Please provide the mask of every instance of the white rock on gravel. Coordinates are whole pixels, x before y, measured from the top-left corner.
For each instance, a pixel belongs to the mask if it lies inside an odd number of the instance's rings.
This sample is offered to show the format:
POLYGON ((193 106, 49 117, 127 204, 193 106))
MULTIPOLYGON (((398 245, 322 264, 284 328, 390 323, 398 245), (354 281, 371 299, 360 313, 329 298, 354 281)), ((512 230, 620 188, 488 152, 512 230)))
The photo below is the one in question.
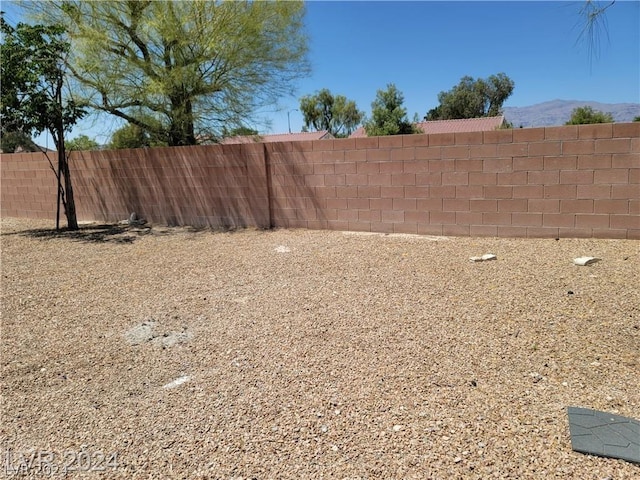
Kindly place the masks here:
POLYGON ((481 256, 478 256, 470 257, 470 261, 475 262, 479 262, 497 260, 497 255, 488 253, 481 256))
POLYGON ((583 256, 583 257, 574 258, 573 263, 580 266, 586 266, 590 265, 599 261, 600 259, 596 257, 583 256))
POLYGON ((185 383, 190 380, 189 376, 184 375, 162 386, 164 387, 161 388, 170 389, 175 388, 185 383))

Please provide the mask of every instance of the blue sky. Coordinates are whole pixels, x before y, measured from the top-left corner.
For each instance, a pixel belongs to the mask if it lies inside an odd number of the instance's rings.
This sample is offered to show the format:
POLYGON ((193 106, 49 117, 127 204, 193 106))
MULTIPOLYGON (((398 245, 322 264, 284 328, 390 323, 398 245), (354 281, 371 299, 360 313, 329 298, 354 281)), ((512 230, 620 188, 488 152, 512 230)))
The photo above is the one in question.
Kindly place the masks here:
MULTIPOLYGON (((606 13, 606 29, 600 29, 599 55, 590 55, 586 43, 578 41, 583 24, 579 12, 586 2, 578 0, 565 2, 481 1, 402 2, 398 1, 307 1, 306 25, 310 40, 311 76, 299 82, 296 96, 282 99, 279 108, 264 113, 272 122, 271 129, 261 133, 282 133, 288 131, 288 111, 292 131, 301 131, 302 115, 297 110, 300 97, 327 88, 352 100, 368 115, 377 90, 393 82, 403 92, 409 117, 416 113, 421 117, 436 104, 439 91, 450 90, 465 74, 479 79, 504 71, 515 83, 515 90, 504 106, 526 106, 555 99, 596 101, 607 103, 640 103, 640 1, 617 1, 606 13)), ((106 143, 109 129, 117 127, 109 118, 91 124, 86 122, 74 129, 70 137, 84 133, 106 143)))
MULTIPOLYGON (((307 3, 307 26, 310 37, 312 76, 299 84, 299 97, 326 88, 355 100, 359 108, 368 114, 377 90, 393 82, 403 92, 409 117, 416 113, 421 117, 438 103, 437 96, 440 91, 450 90, 465 74, 479 79, 504 71, 515 83, 515 90, 504 106, 525 106, 556 99, 597 101, 607 103, 640 102, 640 2, 617 1, 606 13, 606 30, 601 30, 599 56, 590 56, 587 43, 578 41, 583 24, 578 13, 585 1, 549 2, 482 2, 478 1, 464 2, 376 2, 312 1, 307 3)), ((298 107, 298 100, 283 101, 285 112, 273 115, 273 133, 287 132, 287 111, 298 107)), ((299 131, 303 123, 300 112, 290 112, 292 131, 299 131)))

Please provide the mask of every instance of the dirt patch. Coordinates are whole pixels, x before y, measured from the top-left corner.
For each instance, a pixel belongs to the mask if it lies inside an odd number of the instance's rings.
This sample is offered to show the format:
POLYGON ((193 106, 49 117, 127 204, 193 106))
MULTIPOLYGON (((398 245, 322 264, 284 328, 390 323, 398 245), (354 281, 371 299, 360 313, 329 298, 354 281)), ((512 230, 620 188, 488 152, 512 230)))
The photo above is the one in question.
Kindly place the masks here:
POLYGON ((150 343, 161 346, 164 348, 174 346, 178 344, 187 342, 192 338, 192 334, 185 325, 181 331, 173 331, 163 330, 156 320, 151 319, 145 321, 140 324, 135 326, 127 331, 124 336, 127 341, 130 345, 140 345, 146 343, 150 343))

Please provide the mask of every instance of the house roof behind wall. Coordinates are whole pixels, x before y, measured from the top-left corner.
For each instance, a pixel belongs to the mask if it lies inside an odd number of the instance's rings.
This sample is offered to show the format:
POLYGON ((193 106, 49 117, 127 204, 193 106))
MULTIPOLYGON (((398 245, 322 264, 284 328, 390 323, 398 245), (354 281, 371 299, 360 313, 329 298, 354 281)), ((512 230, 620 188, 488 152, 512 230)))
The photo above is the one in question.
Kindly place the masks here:
MULTIPOLYGON (((488 131, 496 130, 502 126, 504 122, 504 116, 500 116, 466 119, 444 120, 419 122, 415 125, 426 134, 467 132, 488 131)), ((360 127, 350 135, 350 138, 367 137, 364 127, 360 127)))
POLYGON ((263 142, 267 143, 274 142, 289 142, 315 140, 328 139, 335 138, 327 130, 322 131, 275 134, 248 136, 237 136, 224 138, 220 143, 223 144, 238 144, 263 142))

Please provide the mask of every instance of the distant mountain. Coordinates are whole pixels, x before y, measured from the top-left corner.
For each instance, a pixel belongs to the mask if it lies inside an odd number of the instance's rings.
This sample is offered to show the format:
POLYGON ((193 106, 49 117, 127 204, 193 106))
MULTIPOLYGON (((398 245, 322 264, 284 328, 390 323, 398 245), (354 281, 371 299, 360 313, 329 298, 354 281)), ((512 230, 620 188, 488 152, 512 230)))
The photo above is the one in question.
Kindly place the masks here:
POLYGON ((613 114, 614 122, 631 122, 635 117, 640 116, 640 104, 636 103, 627 103, 609 104, 592 101, 553 100, 525 107, 504 107, 504 113, 506 120, 510 122, 517 128, 521 126, 526 127, 553 126, 564 125, 570 118, 573 110, 578 107, 590 106, 595 110, 613 114))

